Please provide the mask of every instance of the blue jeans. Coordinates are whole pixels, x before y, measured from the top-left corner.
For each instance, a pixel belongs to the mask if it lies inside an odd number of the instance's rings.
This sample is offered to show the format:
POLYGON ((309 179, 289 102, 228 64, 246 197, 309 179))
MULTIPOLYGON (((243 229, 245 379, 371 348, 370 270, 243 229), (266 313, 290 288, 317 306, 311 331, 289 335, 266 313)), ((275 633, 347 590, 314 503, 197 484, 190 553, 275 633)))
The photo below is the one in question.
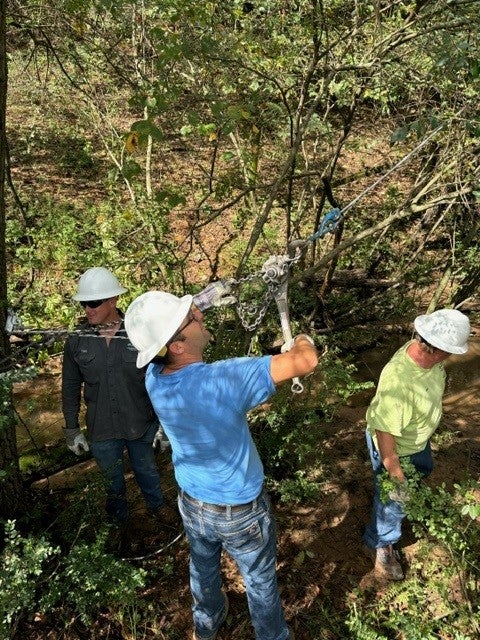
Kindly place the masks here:
POLYGON ((195 631, 198 638, 211 636, 218 628, 224 603, 220 565, 222 547, 236 562, 245 584, 248 604, 256 640, 287 640, 289 631, 284 618, 277 584, 276 565, 276 530, 268 496, 263 491, 257 499, 243 509, 226 507, 217 511, 207 504, 193 501, 181 492, 177 501, 190 547, 190 585, 193 598, 192 608, 195 631))
MULTIPOLYGON (((384 470, 380 454, 376 449, 370 434, 366 430, 366 440, 374 475, 374 496, 371 519, 365 530, 364 539, 367 546, 371 548, 379 548, 394 544, 400 540, 402 522, 405 516, 401 503, 391 500, 384 502, 380 499, 380 489, 379 476, 384 470)), ((433 468, 433 460, 430 443, 429 441, 423 451, 405 457, 414 465, 415 469, 425 477, 429 475, 433 468)))
POLYGON ((124 449, 127 449, 132 469, 139 487, 146 501, 148 508, 152 510, 161 507, 164 501, 160 485, 160 478, 152 445, 158 424, 153 422, 142 437, 134 440, 118 439, 90 442, 90 449, 105 479, 107 492, 106 509, 108 515, 115 523, 122 523, 127 519, 128 513, 123 455, 124 449))

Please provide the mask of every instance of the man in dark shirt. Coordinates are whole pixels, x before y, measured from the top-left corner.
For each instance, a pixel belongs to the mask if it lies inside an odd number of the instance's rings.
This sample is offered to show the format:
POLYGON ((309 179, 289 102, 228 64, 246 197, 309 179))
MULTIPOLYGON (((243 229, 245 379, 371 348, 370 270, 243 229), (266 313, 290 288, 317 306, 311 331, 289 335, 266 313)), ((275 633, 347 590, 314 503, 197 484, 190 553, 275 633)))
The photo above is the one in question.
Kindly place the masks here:
MULTIPOLYGON (((68 448, 77 455, 90 450, 105 478, 107 494, 106 509, 109 518, 116 524, 123 524, 128 516, 123 458, 123 451, 127 450, 135 477, 151 513, 160 519, 170 519, 172 515, 165 504, 160 484, 160 478, 153 449, 163 436, 145 388, 145 369, 136 368, 137 351, 127 337, 123 323, 123 314, 117 307, 118 296, 127 291, 112 273, 104 267, 94 267, 86 271, 79 279, 77 293, 72 297, 84 307, 87 320, 76 333, 69 336, 65 344, 62 373, 62 408, 66 424, 65 433, 68 448), (86 410, 87 439, 80 428, 79 419, 82 387, 86 410)), ((201 309, 233 303, 234 299, 229 293, 228 284, 221 281, 211 284, 193 299, 201 309)))

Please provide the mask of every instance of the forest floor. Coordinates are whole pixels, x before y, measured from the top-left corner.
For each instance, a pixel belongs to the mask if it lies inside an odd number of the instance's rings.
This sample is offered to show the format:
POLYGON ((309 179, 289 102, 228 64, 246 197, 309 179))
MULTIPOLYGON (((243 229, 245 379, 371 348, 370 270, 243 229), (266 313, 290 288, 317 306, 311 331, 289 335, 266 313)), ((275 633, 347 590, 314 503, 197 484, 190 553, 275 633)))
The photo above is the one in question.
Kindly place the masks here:
MULTIPOLYGON (((301 506, 273 501, 278 530, 278 576, 287 619, 294 631, 297 640, 342 640, 331 618, 332 610, 339 619, 347 615, 348 604, 358 589, 371 592, 373 598, 387 588, 385 582, 373 573, 371 561, 362 553, 362 531, 368 519, 372 494, 372 478, 364 442, 365 410, 371 391, 350 399, 333 422, 321 425, 321 441, 317 444, 325 451, 328 468, 321 498, 316 505, 301 506)), ((136 636, 128 635, 106 615, 89 628, 74 624, 66 631, 57 628, 54 620, 34 615, 22 629, 22 640, 58 639, 81 640, 100 638, 123 640, 138 638, 182 639, 191 637, 191 601, 188 583, 188 546, 180 531, 158 526, 148 518, 134 481, 129 473, 128 488, 133 513, 123 551, 129 561, 150 571, 149 587, 142 597, 144 604, 152 603, 155 613, 136 636)), ((450 381, 445 398, 442 437, 435 449, 435 469, 429 481, 436 485, 443 483, 449 488, 469 474, 478 479, 480 464, 480 364, 480 339, 476 338, 467 356, 455 357, 447 369, 450 381)), ((225 587, 230 600, 230 614, 217 639, 251 640, 253 636, 242 582, 233 563, 225 556, 222 566, 225 587)), ((37 381, 34 391, 28 383, 16 384, 15 395, 17 409, 25 422, 32 411, 32 394, 48 396, 52 408, 35 417, 38 429, 48 426, 49 439, 57 441, 61 422, 58 413, 59 376, 51 375, 37 381)), ((33 483, 33 493, 44 490, 65 500, 82 474, 94 472, 95 466, 91 458, 76 464, 72 457, 72 468, 33 483)), ((158 455, 166 497, 174 505, 176 491, 168 451, 158 455)), ((406 571, 416 552, 418 544, 407 526, 400 546, 406 571)), ((26 436, 19 425, 19 448, 26 436)))

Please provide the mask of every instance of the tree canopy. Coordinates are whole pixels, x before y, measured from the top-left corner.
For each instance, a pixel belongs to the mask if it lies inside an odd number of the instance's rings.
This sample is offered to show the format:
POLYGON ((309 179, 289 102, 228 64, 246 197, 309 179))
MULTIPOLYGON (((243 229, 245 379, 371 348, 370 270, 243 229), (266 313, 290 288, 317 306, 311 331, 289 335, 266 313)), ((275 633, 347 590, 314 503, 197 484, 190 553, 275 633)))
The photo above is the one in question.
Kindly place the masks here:
MULTIPOLYGON (((343 230, 311 249, 302 267, 310 276, 333 264, 338 268, 356 266, 411 288, 411 282, 443 279, 450 302, 459 303, 475 290, 478 177, 478 100, 479 65, 476 2, 452 0, 436 2, 270 1, 247 3, 150 1, 32 3, 16 1, 10 4, 9 37, 15 93, 29 90, 33 107, 22 125, 31 130, 30 163, 36 164, 49 136, 54 144, 70 143, 70 168, 76 182, 90 169, 103 193, 100 206, 83 193, 62 215, 61 246, 45 261, 50 221, 47 211, 64 207, 68 196, 60 188, 36 194, 20 179, 15 187, 24 212, 11 201, 11 243, 20 236, 28 247, 11 251, 12 284, 26 301, 32 275, 45 294, 49 288, 41 274, 46 264, 57 261, 56 273, 68 293, 73 277, 92 264, 107 262, 130 281, 186 288, 188 283, 225 275, 245 275, 270 253, 285 252, 287 241, 310 236, 334 203, 342 208, 356 198, 435 129, 439 132, 413 159, 360 201, 345 217, 343 230), (75 265, 60 256, 63 251, 77 256, 75 265), (32 210, 32 199, 43 213, 32 210)), ((10 143, 20 166, 28 151, 12 130, 10 143)))

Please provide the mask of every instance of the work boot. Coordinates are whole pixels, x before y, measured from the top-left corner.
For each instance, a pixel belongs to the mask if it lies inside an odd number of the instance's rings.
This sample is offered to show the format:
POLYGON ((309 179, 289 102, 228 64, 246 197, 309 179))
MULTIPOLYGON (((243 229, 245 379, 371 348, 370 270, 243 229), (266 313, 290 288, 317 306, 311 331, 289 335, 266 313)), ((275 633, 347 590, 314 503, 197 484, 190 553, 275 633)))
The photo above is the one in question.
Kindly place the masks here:
POLYGON ((219 623, 216 630, 211 634, 207 636, 199 636, 194 629, 193 633, 193 637, 192 635, 193 640, 215 640, 218 634, 220 628, 225 621, 227 617, 229 609, 229 601, 227 595, 224 593, 222 593, 224 600, 224 604, 221 615, 219 623))
POLYGON ((382 574, 390 580, 402 580, 404 577, 404 573, 400 564, 398 551, 395 550, 391 544, 387 546, 376 549, 375 558, 375 570, 382 574))

